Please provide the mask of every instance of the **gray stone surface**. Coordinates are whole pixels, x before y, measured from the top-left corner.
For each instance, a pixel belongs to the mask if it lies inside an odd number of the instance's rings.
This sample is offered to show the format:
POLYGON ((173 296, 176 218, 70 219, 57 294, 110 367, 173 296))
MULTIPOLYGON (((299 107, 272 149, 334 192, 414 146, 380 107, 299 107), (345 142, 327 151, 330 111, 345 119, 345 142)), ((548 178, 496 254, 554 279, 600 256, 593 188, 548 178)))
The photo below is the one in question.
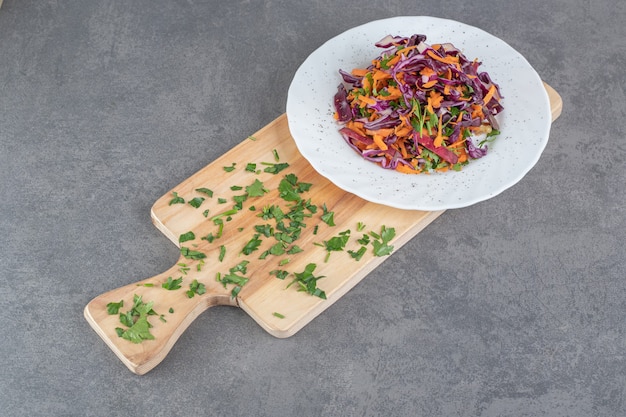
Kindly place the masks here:
POLYGON ((5 0, 0 12, 0 242, 2 336, 0 340, 0 416, 626 416, 626 193, 625 2, 619 0, 435 1, 226 1, 172 0, 101 1, 5 0), (553 124, 550 142, 538 164, 520 183, 492 200, 444 214, 340 300, 293 337, 279 340, 269 335, 241 310, 217 306, 195 321, 162 364, 142 378, 129 372, 81 317, 84 305, 97 294, 163 271, 177 260, 177 249, 152 226, 148 211, 158 197, 284 112, 288 85, 299 64, 324 41, 358 24, 395 15, 429 15, 453 19, 482 28, 505 40, 527 58, 540 75, 563 96, 564 114, 553 124))

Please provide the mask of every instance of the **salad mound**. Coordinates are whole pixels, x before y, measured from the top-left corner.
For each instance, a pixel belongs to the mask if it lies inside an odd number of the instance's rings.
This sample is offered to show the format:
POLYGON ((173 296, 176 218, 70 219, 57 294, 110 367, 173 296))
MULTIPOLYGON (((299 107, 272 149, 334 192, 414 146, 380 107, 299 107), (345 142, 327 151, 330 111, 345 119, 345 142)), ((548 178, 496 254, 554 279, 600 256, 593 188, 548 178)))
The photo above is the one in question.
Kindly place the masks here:
POLYGON ((350 71, 338 70, 344 82, 340 84, 334 97, 335 118, 342 126, 339 131, 346 142, 365 159, 375 162, 385 169, 393 169, 403 173, 428 173, 436 171, 459 170, 471 160, 481 158, 487 154, 489 142, 493 141, 500 132, 495 116, 502 111, 500 88, 491 79, 487 72, 479 72, 480 62, 468 60, 459 49, 449 43, 427 45, 425 35, 417 34, 409 37, 387 36, 374 45, 385 50, 366 68, 357 68, 350 71))

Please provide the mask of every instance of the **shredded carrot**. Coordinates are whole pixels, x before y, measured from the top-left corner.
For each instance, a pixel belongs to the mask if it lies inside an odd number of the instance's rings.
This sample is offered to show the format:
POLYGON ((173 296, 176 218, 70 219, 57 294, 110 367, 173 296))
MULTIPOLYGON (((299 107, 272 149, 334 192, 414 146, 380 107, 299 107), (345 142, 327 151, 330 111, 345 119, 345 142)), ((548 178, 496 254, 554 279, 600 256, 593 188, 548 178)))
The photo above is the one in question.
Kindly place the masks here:
POLYGON ((362 95, 360 96, 359 97, 359 101, 361 101, 361 107, 362 107, 369 104, 370 105, 375 105, 376 103, 376 99, 368 96, 362 95))
POLYGON ((434 140, 433 142, 435 147, 439 147, 442 145, 444 138, 442 134, 442 118, 440 117, 438 121, 438 126, 437 135, 434 140))
POLYGON ((371 135, 371 136, 375 135, 379 135, 383 137, 387 137, 392 134, 394 133, 394 128, 383 128, 375 130, 366 129, 365 131, 366 135, 371 135))
POLYGON ((477 104, 473 104, 472 106, 471 104, 471 117, 474 118, 479 117, 482 119, 484 118, 484 114, 482 108, 482 106, 477 104))
POLYGON ((444 98, 443 95, 436 91, 432 91, 429 95, 429 98, 431 102, 432 107, 435 108, 439 108, 444 98))
POLYGON ((440 56, 435 52, 434 51, 429 49, 427 53, 432 59, 448 64, 454 64, 459 62, 459 59, 460 58, 448 55, 445 58, 440 56))
POLYGON ((375 143, 379 148, 380 149, 384 151, 388 149, 388 148, 387 144, 383 141, 383 136, 378 134, 374 134, 372 137, 375 143))
POLYGON ((352 70, 352 75, 354 75, 356 77, 364 77, 369 71, 370 70, 359 68, 357 68, 352 70))
POLYGON ((432 68, 428 67, 425 67, 419 71, 420 75, 430 78, 433 75, 438 74, 432 68))
POLYGON ((409 167, 403 164, 398 164, 396 168, 396 170, 402 173, 409 174, 417 174, 420 172, 418 171, 417 171, 413 168, 409 168, 409 167))
POLYGON ((484 96, 483 101, 486 104, 490 102, 493 97, 496 91, 496 89, 495 85, 492 84, 487 94, 484 96))

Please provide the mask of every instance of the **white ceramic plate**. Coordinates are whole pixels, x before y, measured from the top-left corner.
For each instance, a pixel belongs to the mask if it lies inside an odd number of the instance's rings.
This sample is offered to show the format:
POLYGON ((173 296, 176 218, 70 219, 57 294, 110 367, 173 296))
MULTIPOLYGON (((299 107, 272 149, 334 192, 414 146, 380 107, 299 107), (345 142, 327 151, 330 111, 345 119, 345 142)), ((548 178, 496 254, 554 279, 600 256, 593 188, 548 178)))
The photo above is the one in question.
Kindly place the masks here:
POLYGON ((424 16, 412 16, 379 20, 353 28, 329 40, 309 56, 297 71, 289 88, 286 108, 289 128, 299 150, 317 172, 341 188, 369 201, 403 209, 433 211, 464 207, 492 198, 516 183, 535 165, 547 143, 551 124, 551 114, 548 96, 539 76, 524 57, 503 41, 482 30, 456 21, 424 16), (482 63, 481 70, 488 72, 494 81, 499 84, 503 98, 504 111, 498 116, 501 134, 494 143, 490 144, 488 154, 481 159, 473 160, 459 172, 451 171, 441 173, 410 175, 384 169, 372 162, 365 160, 345 143, 338 131, 341 125, 333 119, 333 98, 342 80, 338 69, 350 70, 368 65, 382 50, 375 47, 375 43, 387 35, 409 36, 417 33, 426 35, 428 44, 451 42, 470 59, 477 58, 482 63))

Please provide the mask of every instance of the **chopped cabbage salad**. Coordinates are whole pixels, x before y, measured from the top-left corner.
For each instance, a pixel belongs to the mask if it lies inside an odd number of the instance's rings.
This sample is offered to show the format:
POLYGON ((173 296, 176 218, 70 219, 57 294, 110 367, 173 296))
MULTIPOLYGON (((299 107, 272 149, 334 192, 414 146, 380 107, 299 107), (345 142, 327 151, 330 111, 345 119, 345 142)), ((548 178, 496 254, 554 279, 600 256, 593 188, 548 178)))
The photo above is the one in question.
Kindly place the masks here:
POLYGON ((374 45, 384 50, 365 68, 355 68, 350 73, 340 68, 339 72, 343 80, 334 96, 335 118, 341 125, 339 131, 347 143, 364 158, 374 162, 386 169, 393 169, 406 174, 427 173, 460 169, 471 161, 487 155, 489 141, 493 141, 500 132, 496 117, 502 110, 500 89, 487 72, 479 70, 481 63, 476 59, 469 61, 458 48, 449 43, 427 45, 425 35, 417 34, 409 37, 387 36, 374 45))

